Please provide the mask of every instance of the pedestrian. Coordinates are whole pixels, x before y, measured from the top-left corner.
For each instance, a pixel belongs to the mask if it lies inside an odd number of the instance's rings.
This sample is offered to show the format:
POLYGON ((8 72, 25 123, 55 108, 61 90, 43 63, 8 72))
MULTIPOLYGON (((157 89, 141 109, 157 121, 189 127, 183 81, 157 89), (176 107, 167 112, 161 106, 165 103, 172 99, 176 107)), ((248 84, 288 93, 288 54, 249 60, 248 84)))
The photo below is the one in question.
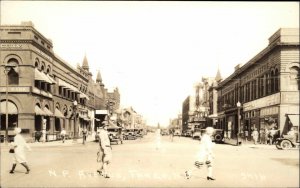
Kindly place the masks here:
POLYGON ((24 139, 20 133, 21 133, 21 128, 16 127, 13 132, 17 135, 14 136, 14 142, 11 143, 11 148, 10 153, 14 154, 13 155, 13 163, 12 168, 10 171, 11 174, 14 173, 17 163, 19 163, 26 168, 26 173, 24 174, 29 174, 30 170, 28 166, 24 149, 27 148, 30 152, 31 150, 31 149, 24 139))
POLYGON ((258 140, 259 134, 256 127, 255 129, 254 127, 252 134, 251 135, 253 139, 255 145, 256 145, 258 140))
POLYGON ((265 127, 265 131, 264 138, 265 136, 264 140, 264 144, 266 144, 266 146, 269 142, 270 133, 268 129, 266 128, 265 127))
POLYGON ((64 143, 65 142, 66 132, 64 128, 63 128, 60 134, 61 135, 62 143, 64 143))
POLYGON ((86 127, 82 130, 83 138, 83 144, 85 144, 87 137, 88 132, 86 128, 86 127))
POLYGON ((264 144, 265 142, 265 131, 262 127, 260 130, 260 144, 264 144))
POLYGON ((269 144, 272 145, 273 145, 273 144, 275 140, 274 139, 276 133, 276 129, 275 131, 274 127, 272 127, 269 134, 269 144))
POLYGON ((246 144, 248 139, 249 134, 247 129, 245 129, 244 134, 244 138, 246 144))
POLYGON ((97 154, 97 160, 100 164, 100 168, 96 171, 101 175, 102 175, 106 178, 110 178, 110 177, 108 173, 108 166, 111 162, 112 156, 112 149, 110 143, 110 141, 107 130, 108 123, 105 121, 103 122, 102 123, 102 127, 100 127, 99 132, 99 150, 97 154))
POLYGON ((173 142, 174 133, 173 129, 170 129, 170 134, 171 142, 173 142))
POLYGON ((204 165, 204 162, 206 165, 208 170, 207 179, 208 180, 214 180, 216 179, 212 177, 212 160, 214 157, 212 149, 213 149, 214 144, 211 139, 212 134, 213 136, 214 129, 211 127, 207 127, 205 130, 205 132, 201 139, 200 148, 198 155, 198 158, 194 165, 194 166, 191 170, 185 171, 185 174, 187 179, 191 178, 191 176, 194 170, 199 169, 204 165))

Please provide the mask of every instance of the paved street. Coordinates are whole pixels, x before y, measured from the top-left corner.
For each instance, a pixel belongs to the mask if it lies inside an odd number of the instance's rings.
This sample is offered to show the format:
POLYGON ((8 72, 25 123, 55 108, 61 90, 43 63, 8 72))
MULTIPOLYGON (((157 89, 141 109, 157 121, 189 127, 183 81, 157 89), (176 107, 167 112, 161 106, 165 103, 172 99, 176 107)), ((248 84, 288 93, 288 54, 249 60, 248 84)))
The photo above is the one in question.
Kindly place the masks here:
POLYGON ((264 146, 244 145, 239 147, 235 146, 220 144, 216 144, 215 148, 214 175, 217 181, 206 181, 206 168, 201 169, 193 174, 192 178, 188 180, 184 178, 184 171, 192 167, 198 149, 199 141, 193 140, 191 138, 177 137, 171 142, 170 137, 166 136, 161 137, 154 133, 150 133, 141 139, 125 141, 123 145, 113 145, 113 159, 110 169, 111 178, 106 179, 96 173, 97 168, 96 155, 98 143, 94 142, 89 142, 85 145, 78 143, 73 143, 69 140, 66 144, 58 143, 31 143, 32 151, 27 153, 28 158, 31 171, 28 175, 24 173, 25 169, 20 165, 18 165, 14 174, 8 174, 11 167, 11 161, 7 147, 1 144, 1 187, 299 187, 299 150, 287 150, 289 151, 278 150, 273 146, 264 146))

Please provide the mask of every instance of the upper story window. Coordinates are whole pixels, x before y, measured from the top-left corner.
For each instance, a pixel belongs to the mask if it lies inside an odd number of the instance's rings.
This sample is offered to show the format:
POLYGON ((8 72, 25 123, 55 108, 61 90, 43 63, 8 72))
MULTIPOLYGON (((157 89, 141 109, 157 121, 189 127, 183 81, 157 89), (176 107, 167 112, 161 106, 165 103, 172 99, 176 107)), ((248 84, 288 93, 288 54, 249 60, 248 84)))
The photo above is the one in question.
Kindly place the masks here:
POLYGON ((18 85, 19 83, 19 78, 18 67, 19 63, 18 62, 15 58, 12 58, 8 60, 7 64, 8 70, 7 68, 8 84, 11 85, 18 85))

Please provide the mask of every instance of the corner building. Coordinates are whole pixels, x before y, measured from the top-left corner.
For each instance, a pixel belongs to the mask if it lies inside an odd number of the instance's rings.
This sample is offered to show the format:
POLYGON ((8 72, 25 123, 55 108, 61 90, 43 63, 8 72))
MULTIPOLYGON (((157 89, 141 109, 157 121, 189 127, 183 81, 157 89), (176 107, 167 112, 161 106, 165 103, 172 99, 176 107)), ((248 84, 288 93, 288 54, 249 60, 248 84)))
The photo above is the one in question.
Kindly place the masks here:
POLYGON ((247 130, 249 133, 249 139, 251 139, 251 133, 254 128, 258 130, 266 128, 270 129, 273 127, 279 130, 281 134, 285 134, 291 126, 299 127, 299 90, 300 86, 299 81, 299 28, 295 29, 281 28, 269 38, 269 45, 263 50, 248 62, 242 66, 239 65, 235 67, 235 72, 227 78, 219 83, 217 87, 218 97, 218 125, 231 135, 231 138, 236 138, 237 133, 242 133, 247 130), (240 115, 240 127, 238 127, 238 110, 237 103, 241 102, 240 115))
MULTIPOLYGON (((28 138, 32 138, 35 132, 46 129, 48 140, 55 140, 62 128, 65 128, 70 137, 79 136, 80 130, 85 127, 92 129, 91 126, 93 120, 91 116, 96 106, 100 109, 103 104, 94 104, 88 103, 90 97, 95 95, 90 93, 88 88, 91 75, 85 64, 80 68, 75 69, 53 52, 53 46, 52 41, 44 36, 36 30, 31 22, 22 22, 21 25, 1 25, 0 30, 1 41, 0 48, 0 75, 1 129, 1 135, 4 135, 7 126, 10 133, 13 128, 13 123, 16 122, 18 127, 22 128, 22 134, 28 138), (6 90, 8 93, 8 109, 6 109, 6 90), (5 120, 6 112, 8 113, 8 126, 5 120), (7 74, 3 74, 5 69, 7 69, 7 74)), ((99 84, 99 87, 105 86, 99 84)), ((105 96, 102 93, 100 97, 105 96)))

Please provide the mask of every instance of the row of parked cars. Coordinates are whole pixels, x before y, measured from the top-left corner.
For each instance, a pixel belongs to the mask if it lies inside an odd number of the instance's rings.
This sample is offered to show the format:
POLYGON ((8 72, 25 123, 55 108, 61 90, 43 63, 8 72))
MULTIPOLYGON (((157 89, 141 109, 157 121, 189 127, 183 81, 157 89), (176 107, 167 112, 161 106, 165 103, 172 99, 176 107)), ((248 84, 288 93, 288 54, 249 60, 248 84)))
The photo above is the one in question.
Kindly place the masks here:
MULTIPOLYGON (((123 140, 134 140, 138 138, 142 138, 146 133, 143 129, 138 128, 124 129, 122 127, 116 126, 108 126, 107 129, 110 141, 118 144, 123 144, 123 140)), ((99 141, 99 131, 97 131, 97 133, 95 136, 95 140, 96 142, 99 141)))
MULTIPOLYGON (((188 130, 184 132, 181 133, 180 130, 176 129, 173 133, 173 136, 179 136, 192 137, 194 139, 198 139, 200 140, 205 131, 205 129, 195 129, 194 131, 190 130, 188 130)), ((221 143, 223 139, 223 130, 221 129, 215 129, 215 130, 212 136, 212 139, 214 142, 221 143)), ((167 129, 162 129, 161 131, 161 135, 167 135, 171 134, 169 130, 167 129)))

